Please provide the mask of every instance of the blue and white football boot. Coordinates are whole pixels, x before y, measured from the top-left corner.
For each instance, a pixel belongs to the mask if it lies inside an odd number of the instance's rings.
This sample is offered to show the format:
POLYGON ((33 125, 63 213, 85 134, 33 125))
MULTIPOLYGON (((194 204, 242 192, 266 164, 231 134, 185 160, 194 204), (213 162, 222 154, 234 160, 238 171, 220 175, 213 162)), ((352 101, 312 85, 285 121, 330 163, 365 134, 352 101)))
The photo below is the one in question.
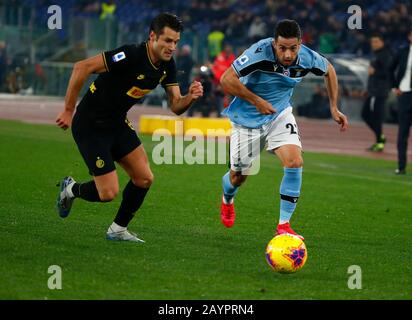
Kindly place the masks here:
POLYGON ((68 176, 63 179, 57 186, 60 186, 60 190, 57 198, 56 205, 56 209, 61 218, 66 218, 70 213, 70 211, 75 197, 69 195, 67 188, 69 186, 70 186, 76 182, 72 177, 68 176))
POLYGON ((140 242, 145 243, 145 241, 141 239, 139 239, 135 233, 131 232, 125 228, 124 230, 119 231, 115 232, 110 226, 109 229, 106 234, 106 238, 107 240, 118 241, 123 241, 140 242))

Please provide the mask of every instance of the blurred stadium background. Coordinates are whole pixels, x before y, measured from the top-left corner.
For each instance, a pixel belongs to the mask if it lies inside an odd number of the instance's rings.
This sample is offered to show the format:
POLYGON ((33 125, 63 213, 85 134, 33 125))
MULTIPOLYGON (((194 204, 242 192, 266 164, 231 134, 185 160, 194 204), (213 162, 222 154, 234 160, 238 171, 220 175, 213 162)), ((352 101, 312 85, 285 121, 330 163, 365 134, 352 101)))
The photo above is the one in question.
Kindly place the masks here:
MULTIPOLYGON (((280 18, 293 18, 299 22, 303 31, 303 43, 327 56, 335 64, 340 80, 342 109, 354 120, 359 120, 363 91, 366 87, 368 60, 370 56, 369 36, 377 31, 385 36, 388 45, 394 50, 406 43, 407 28, 412 22, 412 1, 378 0, 366 0, 354 2, 350 0, 305 0, 285 1, 236 0, 152 1, 136 0, 126 1, 58 0, 54 1, 40 0, 1 0, 0 5, 0 92, 23 95, 64 96, 72 65, 76 61, 123 44, 144 41, 147 35, 149 22, 158 12, 169 11, 183 17, 185 28, 176 58, 182 69, 191 69, 190 78, 200 77, 211 82, 208 88, 208 108, 200 106, 198 111, 207 116, 214 116, 226 101, 214 99, 218 90, 215 71, 216 57, 228 44, 236 56, 258 39, 273 35, 274 26, 280 18), (55 3, 63 10, 62 30, 48 30, 47 25, 47 8, 55 3), (362 10, 362 30, 350 30, 347 26, 348 6, 358 4, 362 10), (190 55, 192 62, 187 63, 186 50, 190 55)), ((299 113, 308 117, 329 118, 326 95, 322 85, 323 79, 309 76, 295 92, 294 103, 299 113)), ((160 87, 145 99, 147 104, 165 107, 164 92, 160 87)), ((396 101, 392 95, 387 104, 386 122, 396 122, 396 101)), ((189 74, 186 70, 182 75, 181 82, 189 74)))

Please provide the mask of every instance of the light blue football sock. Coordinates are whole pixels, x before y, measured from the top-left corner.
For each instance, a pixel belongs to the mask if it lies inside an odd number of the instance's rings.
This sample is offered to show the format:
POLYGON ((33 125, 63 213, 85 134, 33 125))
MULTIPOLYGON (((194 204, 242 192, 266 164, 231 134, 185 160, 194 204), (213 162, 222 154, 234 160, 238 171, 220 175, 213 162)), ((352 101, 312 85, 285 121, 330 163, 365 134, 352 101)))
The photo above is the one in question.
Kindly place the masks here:
POLYGON ((233 186, 230 180, 230 171, 229 171, 223 176, 222 180, 223 188, 223 192, 224 200, 226 203, 227 204, 231 203, 238 190, 239 186, 233 186))
POLYGON ((292 215, 295 210, 300 193, 302 180, 302 168, 284 168, 284 175, 280 187, 280 198, 281 196, 280 205, 280 215, 279 222, 280 224, 288 222, 291 218, 292 215))

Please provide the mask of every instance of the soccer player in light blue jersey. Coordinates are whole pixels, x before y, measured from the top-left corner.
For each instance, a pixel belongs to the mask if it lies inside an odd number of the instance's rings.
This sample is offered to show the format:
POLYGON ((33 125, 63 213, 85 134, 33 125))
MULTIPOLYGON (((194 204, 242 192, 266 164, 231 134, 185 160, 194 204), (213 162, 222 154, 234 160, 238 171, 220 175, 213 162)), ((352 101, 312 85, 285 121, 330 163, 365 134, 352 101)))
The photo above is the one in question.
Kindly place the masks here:
POLYGON ((283 20, 277 24, 274 37, 261 40, 250 47, 233 62, 232 66, 222 76, 221 83, 225 91, 235 97, 229 107, 222 112, 232 121, 232 131, 230 143, 230 169, 223 177, 223 193, 221 209, 221 221, 227 227, 232 227, 235 221, 234 198, 239 188, 245 181, 248 175, 256 173, 256 160, 264 147, 278 156, 283 166, 284 174, 280 186, 280 214, 279 223, 276 229, 277 234, 289 233, 305 239, 291 228, 289 222, 295 209, 301 191, 303 161, 302 156, 302 148, 297 124, 292 112, 291 99, 295 85, 301 82, 303 76, 311 72, 318 76, 324 76, 326 86, 328 93, 332 118, 339 124, 341 132, 348 128, 348 118, 338 110, 338 85, 337 76, 334 68, 325 57, 301 44, 301 31, 298 23, 292 20, 283 20))

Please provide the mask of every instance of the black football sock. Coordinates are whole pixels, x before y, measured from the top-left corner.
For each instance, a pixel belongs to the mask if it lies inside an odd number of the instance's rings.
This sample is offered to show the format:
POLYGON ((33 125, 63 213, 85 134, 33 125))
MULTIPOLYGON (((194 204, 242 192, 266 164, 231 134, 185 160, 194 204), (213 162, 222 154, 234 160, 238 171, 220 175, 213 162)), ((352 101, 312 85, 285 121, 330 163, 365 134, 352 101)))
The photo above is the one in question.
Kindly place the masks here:
POLYGON ((134 216, 135 212, 140 208, 149 189, 150 188, 142 188, 137 186, 130 180, 126 186, 123 192, 123 198, 119 209, 114 221, 118 225, 123 227, 127 227, 127 226, 134 216))
POLYGON ((94 180, 91 180, 91 181, 83 183, 75 183, 72 188, 72 192, 75 197, 78 198, 91 202, 102 202, 99 196, 94 180))

